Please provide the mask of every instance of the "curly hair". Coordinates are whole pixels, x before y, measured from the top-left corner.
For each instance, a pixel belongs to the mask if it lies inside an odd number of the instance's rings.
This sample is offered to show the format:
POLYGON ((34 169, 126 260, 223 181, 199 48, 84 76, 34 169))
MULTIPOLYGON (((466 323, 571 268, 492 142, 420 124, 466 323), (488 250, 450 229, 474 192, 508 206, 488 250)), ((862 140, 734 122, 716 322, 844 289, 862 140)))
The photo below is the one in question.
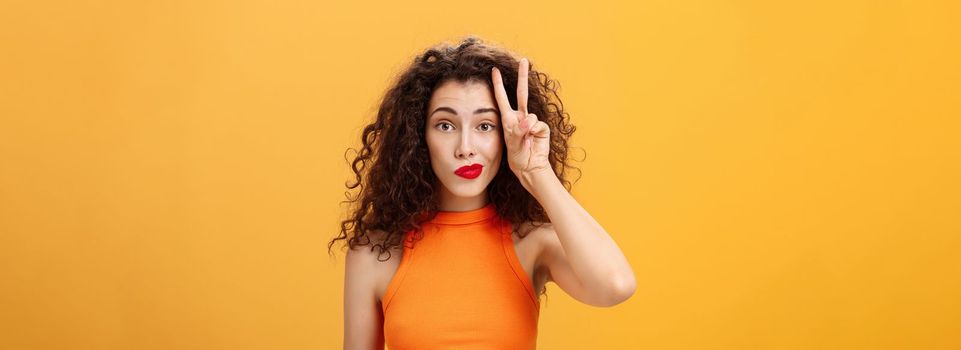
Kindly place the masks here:
MULTIPOLYGON (((491 69, 496 66, 501 72, 506 91, 516 91, 519 60, 506 51, 486 44, 471 35, 456 46, 445 44, 431 48, 416 58, 387 91, 380 104, 375 120, 363 129, 361 150, 348 148, 344 159, 352 149, 356 155, 350 163, 355 178, 353 183, 347 182, 346 203, 352 204, 348 219, 341 221, 341 234, 328 243, 328 254, 336 241, 345 240, 350 249, 368 245, 379 248, 378 261, 390 260, 390 249, 402 245, 405 232, 413 231, 421 234, 421 224, 434 218, 439 210, 438 193, 434 190, 437 179, 431 168, 425 132, 428 103, 435 88, 448 81, 486 83, 493 92, 491 69), (385 252, 388 258, 379 260, 385 252)), ((569 139, 575 130, 558 95, 559 83, 544 73, 536 70, 530 62, 528 110, 550 126, 550 142, 549 163, 567 191, 572 190, 568 169, 581 170, 568 164, 569 139)), ((523 239, 530 231, 518 232, 521 223, 530 222, 537 226, 549 221, 544 209, 524 187, 510 169, 504 155, 498 172, 486 189, 499 217, 512 223, 512 230, 523 239)), ((507 93, 511 108, 517 107, 516 94, 507 93)))

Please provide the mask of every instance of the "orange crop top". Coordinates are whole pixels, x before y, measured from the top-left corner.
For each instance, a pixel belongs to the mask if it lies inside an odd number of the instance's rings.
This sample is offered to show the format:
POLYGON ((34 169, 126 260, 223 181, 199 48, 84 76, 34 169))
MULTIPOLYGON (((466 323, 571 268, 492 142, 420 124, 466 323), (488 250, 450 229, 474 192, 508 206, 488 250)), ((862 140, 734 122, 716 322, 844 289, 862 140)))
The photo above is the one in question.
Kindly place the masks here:
POLYGON ((422 225, 423 235, 419 241, 411 239, 412 231, 405 234, 404 254, 394 276, 388 284, 382 303, 385 341, 388 350, 433 349, 535 349, 540 304, 531 284, 516 255, 511 236, 511 223, 498 217, 492 203, 482 208, 463 212, 441 212, 432 220, 422 225))

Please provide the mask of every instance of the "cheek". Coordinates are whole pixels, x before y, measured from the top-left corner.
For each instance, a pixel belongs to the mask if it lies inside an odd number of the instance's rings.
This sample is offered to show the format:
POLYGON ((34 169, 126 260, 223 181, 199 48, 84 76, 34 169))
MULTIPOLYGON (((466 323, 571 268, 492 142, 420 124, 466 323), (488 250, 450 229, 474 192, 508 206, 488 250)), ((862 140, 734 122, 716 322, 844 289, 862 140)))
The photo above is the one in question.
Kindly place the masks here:
POLYGON ((441 140, 434 136, 429 131, 426 136, 426 142, 429 154, 433 158, 437 156, 441 152, 442 146, 441 140))
POLYGON ((498 160, 501 155, 503 151, 503 142, 499 136, 493 136, 486 140, 484 144, 484 151, 491 160, 498 160))

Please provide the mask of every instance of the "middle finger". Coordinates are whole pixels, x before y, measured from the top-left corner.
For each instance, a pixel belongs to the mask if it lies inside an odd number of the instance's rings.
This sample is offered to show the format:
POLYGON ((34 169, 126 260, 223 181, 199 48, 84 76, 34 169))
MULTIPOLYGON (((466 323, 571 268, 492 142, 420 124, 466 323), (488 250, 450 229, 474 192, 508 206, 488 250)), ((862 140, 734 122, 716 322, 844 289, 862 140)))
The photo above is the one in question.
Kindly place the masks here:
POLYGON ((529 64, 528 60, 525 57, 520 60, 518 71, 517 94, 517 98, 518 110, 521 116, 526 116, 527 112, 528 92, 528 86, 529 64))

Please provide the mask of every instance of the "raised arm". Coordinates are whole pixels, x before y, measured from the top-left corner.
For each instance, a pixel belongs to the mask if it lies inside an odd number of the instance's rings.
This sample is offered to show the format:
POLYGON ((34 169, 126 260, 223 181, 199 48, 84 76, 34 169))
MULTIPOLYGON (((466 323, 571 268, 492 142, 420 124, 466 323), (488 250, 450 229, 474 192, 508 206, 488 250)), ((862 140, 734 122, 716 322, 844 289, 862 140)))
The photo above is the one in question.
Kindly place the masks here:
POLYGON ((625 256, 616 243, 600 224, 567 192, 553 171, 549 162, 550 142, 550 129, 548 124, 527 111, 528 95, 529 63, 527 59, 522 59, 518 66, 517 97, 517 110, 511 108, 499 69, 491 69, 494 91, 502 121, 509 165, 525 189, 533 195, 544 209, 552 224, 544 227, 550 234, 542 235, 543 259, 549 273, 549 278, 578 301, 595 306, 613 306, 626 300, 635 292, 636 282, 633 272, 625 256))

